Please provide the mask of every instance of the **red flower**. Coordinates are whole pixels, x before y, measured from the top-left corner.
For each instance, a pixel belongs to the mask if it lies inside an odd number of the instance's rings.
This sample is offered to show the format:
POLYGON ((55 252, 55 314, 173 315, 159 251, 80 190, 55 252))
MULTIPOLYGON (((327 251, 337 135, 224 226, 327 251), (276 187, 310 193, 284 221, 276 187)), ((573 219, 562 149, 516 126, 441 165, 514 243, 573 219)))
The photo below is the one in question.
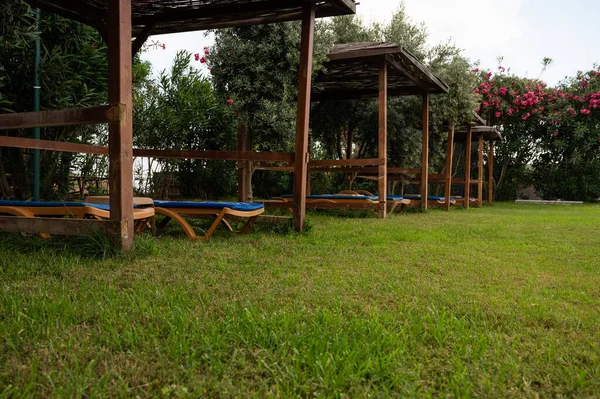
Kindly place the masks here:
POLYGON ((199 61, 200 59, 200 55, 201 54, 198 53, 194 54, 195 60, 195 61, 199 61))
POLYGON ((479 93, 479 89, 477 88, 476 87, 473 91, 473 93, 479 93))
POLYGON ((554 137, 557 137, 559 134, 558 130, 557 132, 556 130, 553 134, 554 137))
POLYGON ((201 57, 199 61, 202 63, 206 63, 207 61, 208 60, 204 57, 201 57))
POLYGON ((227 101, 227 105, 230 106, 232 106, 234 101, 232 99, 228 99, 227 101))
POLYGON ((479 72, 479 68, 476 68, 471 71, 474 73, 475 73, 479 72))
POLYGON ((583 108, 582 108, 580 112, 585 115, 587 115, 591 114, 591 110, 583 108))
POLYGON ((582 81, 581 84, 582 87, 587 87, 588 83, 584 81, 582 81))
POLYGON ((163 43, 161 47, 162 47, 163 50, 166 50, 166 45, 163 43))
POLYGON ((502 114, 502 112, 496 112, 495 115, 496 118, 500 118, 502 114))

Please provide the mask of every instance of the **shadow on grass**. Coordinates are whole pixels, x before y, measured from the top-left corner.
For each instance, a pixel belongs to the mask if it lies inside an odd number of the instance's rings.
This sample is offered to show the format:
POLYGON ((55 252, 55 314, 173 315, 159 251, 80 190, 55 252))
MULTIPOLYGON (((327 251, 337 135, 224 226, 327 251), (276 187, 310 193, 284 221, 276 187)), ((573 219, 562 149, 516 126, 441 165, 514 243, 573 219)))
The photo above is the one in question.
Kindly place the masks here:
POLYGON ((0 232, 0 252, 10 251, 20 254, 37 254, 42 252, 49 255, 53 255, 88 258, 104 260, 111 258, 130 260, 141 257, 146 257, 155 254, 157 250, 155 239, 147 234, 135 237, 134 242, 134 249, 129 252, 124 252, 111 244, 111 240, 105 235, 100 233, 90 236, 77 236, 73 237, 55 236, 48 239, 43 239, 36 235, 0 232))

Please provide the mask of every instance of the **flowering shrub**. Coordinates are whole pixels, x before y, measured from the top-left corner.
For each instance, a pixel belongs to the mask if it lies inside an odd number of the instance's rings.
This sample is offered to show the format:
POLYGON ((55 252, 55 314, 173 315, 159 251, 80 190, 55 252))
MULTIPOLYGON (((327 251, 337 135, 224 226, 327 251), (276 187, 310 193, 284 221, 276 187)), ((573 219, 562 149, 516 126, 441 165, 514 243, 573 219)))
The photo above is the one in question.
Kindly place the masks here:
POLYGON ((510 166, 529 164, 533 166, 532 183, 543 196, 576 199, 595 199, 600 197, 600 142, 600 72, 594 69, 562 82, 555 88, 548 87, 542 80, 523 78, 507 73, 505 68, 500 66, 497 73, 475 69, 471 72, 479 75, 480 83, 472 91, 480 95, 481 103, 477 111, 492 124, 499 127, 505 138, 500 150, 504 162, 496 182, 501 186, 510 166))

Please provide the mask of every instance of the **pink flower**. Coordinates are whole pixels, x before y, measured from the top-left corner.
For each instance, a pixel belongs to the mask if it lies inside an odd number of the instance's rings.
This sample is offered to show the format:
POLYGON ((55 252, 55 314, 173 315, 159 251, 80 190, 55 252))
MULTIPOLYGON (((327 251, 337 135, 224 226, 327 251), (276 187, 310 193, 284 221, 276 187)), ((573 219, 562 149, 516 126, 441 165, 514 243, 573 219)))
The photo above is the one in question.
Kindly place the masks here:
POLYGON ((199 61, 202 63, 206 63, 207 61, 208 60, 204 57, 201 57, 199 61))
POLYGON ((207 48, 204 49, 204 54, 207 55, 211 54, 210 53, 209 49, 207 48))
POLYGON ((476 68, 471 71, 474 73, 475 73, 479 72, 479 68, 476 68))
POLYGON ((554 137, 557 137, 559 134, 558 130, 557 132, 556 130, 553 134, 554 137))
POLYGON ((496 112, 495 115, 496 118, 500 118, 502 114, 501 112, 496 112))
POLYGON ((163 43, 161 47, 162 47, 163 50, 166 50, 166 45, 163 43))
POLYGON ((505 72, 505 68, 502 66, 498 66, 498 70, 502 71, 500 72, 505 72))
POLYGON ((499 89, 499 93, 501 96, 505 96, 508 92, 508 89, 505 87, 503 87, 499 89))
POLYGON ((477 88, 476 87, 473 91, 473 93, 479 93, 479 89, 477 88))
POLYGON ((591 110, 583 108, 582 108, 580 112, 585 115, 587 115, 591 114, 591 110))
POLYGON ((513 110, 514 109, 510 108, 508 110, 508 115, 511 116, 512 116, 513 112, 513 110))
POLYGON ((587 87, 588 83, 584 81, 582 81, 581 84, 582 87, 587 87))
POLYGON ((200 55, 201 54, 198 53, 194 54, 195 60, 195 61, 199 61, 200 59, 200 55))
POLYGON ((227 105, 230 106, 232 106, 234 101, 232 99, 228 99, 227 101, 227 105))

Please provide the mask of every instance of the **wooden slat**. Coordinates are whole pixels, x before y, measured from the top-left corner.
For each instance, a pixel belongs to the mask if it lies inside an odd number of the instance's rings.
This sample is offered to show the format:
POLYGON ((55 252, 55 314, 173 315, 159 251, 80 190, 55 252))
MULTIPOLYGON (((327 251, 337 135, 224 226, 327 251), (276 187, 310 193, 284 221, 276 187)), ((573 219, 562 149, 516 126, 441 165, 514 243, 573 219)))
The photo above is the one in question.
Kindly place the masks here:
POLYGON ((383 60, 379 70, 379 75, 378 116, 378 155, 380 164, 378 166, 378 195, 379 203, 384 205, 379 208, 378 212, 379 218, 385 218, 387 210, 385 204, 387 199, 387 113, 387 97, 388 75, 388 64, 383 60))
POLYGON ((157 158, 180 159, 193 159, 216 160, 247 161, 270 161, 293 162, 294 158, 294 153, 268 152, 230 151, 206 151, 184 150, 170 150, 148 149, 134 149, 133 153, 135 157, 148 157, 157 158))
POLYGON ((420 88, 421 88, 423 92, 427 92, 428 88, 421 80, 397 62, 391 55, 387 54, 386 56, 386 60, 389 64, 400 72, 407 77, 412 81, 420 88))
POLYGON ((450 200, 451 196, 452 178, 453 165, 452 161, 453 159, 454 137, 454 123, 451 121, 448 133, 448 138, 446 160, 445 183, 445 202, 444 206, 446 211, 449 211, 451 206, 450 200))
POLYGON ((134 236, 133 193, 132 115, 132 19, 131 0, 108 0, 107 5, 108 77, 108 94, 109 102, 125 104, 125 116, 119 119, 119 123, 109 124, 109 190, 111 194, 110 199, 110 217, 112 221, 124 223, 126 233, 115 242, 124 252, 132 249, 134 236))
POLYGON ((315 19, 315 5, 306 3, 303 10, 300 57, 296 129, 294 187, 293 193, 296 206, 294 214, 294 226, 297 231, 302 232, 304 228, 305 215, 306 211, 306 182, 308 174, 308 141, 311 98, 311 92, 312 70, 314 37, 315 19))
POLYGON ((376 177, 379 169, 375 167, 359 167, 361 166, 355 167, 312 167, 311 165, 310 170, 311 173, 364 173, 366 174, 371 173, 376 177))
POLYGON ((493 180, 494 158, 494 143, 490 141, 489 145, 488 166, 488 203, 491 205, 493 202, 493 180))
POLYGON ((127 233, 124 223, 113 221, 101 220, 68 219, 46 218, 39 217, 33 218, 10 216, 0 216, 0 231, 29 233, 36 234, 44 233, 54 235, 87 236, 91 236, 100 233, 107 235, 114 238, 123 238, 127 233))
POLYGON ((72 143, 55 141, 30 139, 26 138, 4 136, 0 136, 0 147, 8 147, 57 151, 79 153, 83 153, 103 155, 108 155, 109 151, 107 147, 76 143, 72 143))
MULTIPOLYGON (((428 198, 428 180, 429 158, 428 154, 429 140, 429 94, 427 93, 423 95, 422 114, 422 149, 421 184, 420 190, 421 198, 428 198)), ((421 201, 421 207, 423 210, 427 210, 427 201, 421 201)))
MULTIPOLYGON (((466 132, 466 139, 465 162, 465 173, 464 198, 470 198, 470 191, 471 169, 472 142, 472 128, 470 124, 468 124, 466 132)), ((469 209, 469 201, 464 201, 463 205, 464 209, 469 209)))
POLYGON ((90 124, 113 123, 121 121, 125 117, 126 107, 125 103, 82 108, 76 108, 61 110, 51 110, 32 112, 0 114, 0 130, 7 129, 21 129, 79 125, 90 124))
POLYGON ((385 164, 385 160, 377 158, 373 158, 371 159, 352 159, 330 160, 311 160, 309 163, 310 167, 327 166, 376 166, 385 164))

